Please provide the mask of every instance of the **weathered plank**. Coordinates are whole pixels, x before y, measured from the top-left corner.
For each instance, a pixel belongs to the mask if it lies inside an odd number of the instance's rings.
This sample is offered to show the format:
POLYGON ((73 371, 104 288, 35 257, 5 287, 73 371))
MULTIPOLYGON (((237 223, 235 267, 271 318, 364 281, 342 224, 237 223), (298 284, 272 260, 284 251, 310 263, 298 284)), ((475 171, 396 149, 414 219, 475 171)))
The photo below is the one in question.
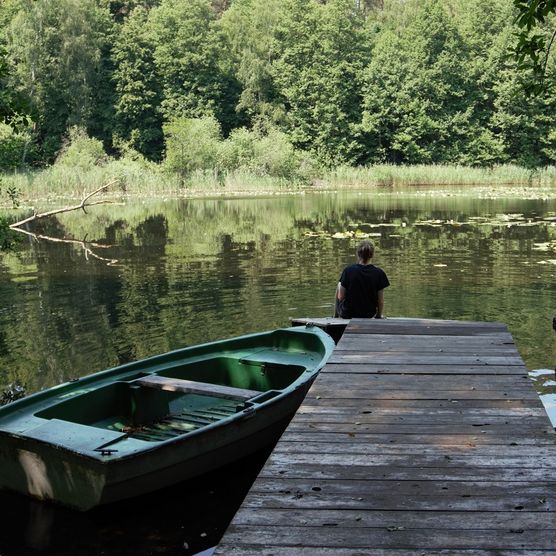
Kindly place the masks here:
POLYGON ((406 375, 421 374, 464 374, 468 375, 481 374, 487 374, 491 376, 501 374, 505 374, 522 375, 527 373, 525 366, 519 365, 485 365, 433 364, 416 364, 408 365, 406 362, 397 364, 393 363, 375 363, 370 357, 368 361, 329 363, 327 366, 327 372, 333 373, 366 374, 402 374, 406 375))
MULTIPOLYGON (((252 491, 242 507, 259 512, 269 509, 298 510, 306 510, 313 520, 314 514, 312 510, 332 509, 338 513, 348 509, 366 513, 380 511, 404 511, 408 514, 419 514, 412 516, 406 515, 406 521, 419 522, 420 512, 468 512, 469 521, 473 522, 471 514, 478 512, 532 512, 549 514, 556 501, 556 495, 548 496, 544 494, 522 494, 519 490, 502 495, 476 496, 470 493, 459 495, 440 495, 406 494, 394 497, 391 488, 387 492, 380 494, 360 492, 350 494, 333 494, 295 492, 286 494, 252 491)), ((475 520, 471 528, 482 528, 483 523, 475 520)))
POLYGON ((392 481, 392 496, 396 495, 395 484, 399 481, 421 481, 428 480, 451 481, 459 481, 476 480, 478 476, 485 481, 520 481, 526 483, 534 481, 548 482, 554 479, 554 471, 546 466, 526 469, 499 467, 484 467, 479 469, 472 466, 466 467, 398 467, 391 465, 381 466, 356 465, 351 462, 345 465, 328 465, 317 463, 318 458, 313 455, 310 463, 291 462, 292 466, 281 462, 268 461, 259 476, 266 477, 286 476, 288 477, 320 479, 336 479, 340 477, 347 477, 371 481, 378 480, 387 480, 392 481))
MULTIPOLYGON (((474 480, 464 481, 435 481, 431 480, 413 481, 399 481, 396 485, 396 493, 400 495, 399 499, 407 495, 423 494, 429 496, 465 496, 471 494, 476 497, 503 496, 514 495, 517 489, 522 496, 539 496, 543 497, 547 490, 554 488, 556 481, 528 483, 516 481, 508 481, 490 482, 474 480)), ((259 477, 252 486, 251 492, 281 494, 288 496, 294 496, 299 493, 312 495, 319 494, 327 495, 332 494, 353 496, 354 492, 368 496, 385 497, 391 494, 392 482, 387 480, 376 480, 372 481, 347 479, 323 479, 316 481, 309 478, 273 477, 274 478, 259 477)), ((544 512, 549 507, 545 504, 544 512)))
POLYGON ((235 400, 247 400, 260 394, 261 392, 257 391, 227 386, 175 378, 170 378, 154 374, 151 374, 147 376, 139 379, 135 382, 142 386, 169 391, 195 394, 235 400))
POLYGON ((556 537, 545 530, 523 528, 517 520, 514 527, 505 529, 488 529, 483 523, 481 529, 440 529, 429 527, 406 529, 393 523, 391 527, 377 528, 338 527, 336 523, 328 523, 318 528, 318 534, 305 524, 280 527, 256 527, 258 533, 253 536, 253 527, 249 525, 236 525, 232 522, 224 538, 224 542, 214 554, 229 554, 226 545, 265 546, 271 544, 292 547, 312 547, 315 555, 321 553, 321 547, 346 548, 366 548, 370 546, 385 549, 398 548, 429 550, 449 549, 454 550, 491 550, 498 554, 509 546, 522 550, 556 550, 556 537))
POLYGON ((393 349, 407 346, 442 349, 449 349, 453 347, 468 347, 472 349, 498 348, 513 350, 517 349, 510 333, 503 333, 493 336, 481 336, 471 337, 467 336, 415 335, 405 335, 373 334, 372 339, 366 334, 348 332, 342 339, 341 343, 336 347, 337 351, 360 349, 362 345, 371 352, 386 346, 393 349))
POLYGON ((475 433, 471 434, 445 435, 436 435, 417 433, 408 433, 404 434, 394 433, 370 433, 363 431, 355 433, 345 433, 334 431, 324 432, 312 430, 302 430, 298 431, 289 429, 281 436, 281 441, 288 442, 316 442, 333 443, 350 442, 356 437, 360 442, 379 446, 384 445, 428 444, 440 447, 447 446, 455 446, 460 447, 470 445, 483 446, 487 445, 498 446, 522 446, 535 447, 548 446, 552 449, 555 443, 554 436, 549 434, 532 434, 525 435, 517 433, 513 434, 488 435, 475 433))
POLYGON ((339 351, 333 353, 330 359, 330 363, 360 363, 371 362, 374 364, 396 364, 405 365, 422 364, 445 365, 471 365, 478 366, 483 365, 508 366, 515 365, 523 368, 523 362, 519 356, 505 356, 469 354, 446 354, 435 352, 428 353, 424 352, 407 354, 398 352, 389 353, 385 352, 379 353, 370 353, 362 351, 354 352, 339 351))
MULTIPOLYGON (((385 549, 377 548, 362 548, 330 547, 320 546, 318 550, 318 556, 424 556, 471 556, 493 556, 492 550, 460 549, 453 550, 441 549, 424 552, 420 549, 394 548, 385 549)), ((238 542, 233 545, 226 545, 226 554, 233 556, 315 556, 315 547, 294 546, 296 547, 271 544, 259 545, 251 545, 238 542)), ((554 551, 538 550, 515 550, 509 551, 499 550, 495 551, 496 556, 545 556, 554 555, 554 551)))
MULTIPOLYGON (((325 423, 321 422, 304 422, 297 419, 289 425, 288 430, 297 432, 309 430, 315 432, 342 432, 348 434, 370 433, 375 434, 390 434, 394 431, 398 434, 410 434, 447 435, 510 435, 515 434, 515 426, 507 425, 494 425, 474 426, 473 424, 456 422, 457 423, 431 424, 426 426, 419 424, 362 423, 358 421, 325 423)), ((547 423, 541 428, 536 425, 519 427, 519 432, 524 435, 543 433, 548 434, 553 433, 552 427, 547 423)), ((550 434, 553 442, 554 435, 550 434)))
POLYGON ((352 319, 332 356, 274 450, 217 549, 216 554, 276 556, 414 556, 418 555, 467 556, 499 555, 538 556, 556 552, 556 538, 550 533, 556 514, 556 436, 507 328, 503 324, 417 319, 352 319))

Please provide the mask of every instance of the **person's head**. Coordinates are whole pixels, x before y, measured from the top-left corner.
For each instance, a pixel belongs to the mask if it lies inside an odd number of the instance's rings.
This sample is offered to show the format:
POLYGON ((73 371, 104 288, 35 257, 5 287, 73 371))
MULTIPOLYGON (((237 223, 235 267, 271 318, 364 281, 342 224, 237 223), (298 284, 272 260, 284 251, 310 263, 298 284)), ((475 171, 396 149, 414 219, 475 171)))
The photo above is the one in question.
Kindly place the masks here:
POLYGON ((374 253, 374 246, 371 242, 367 241, 362 241, 358 246, 356 251, 358 259, 359 260, 364 263, 367 263, 373 257, 374 253))

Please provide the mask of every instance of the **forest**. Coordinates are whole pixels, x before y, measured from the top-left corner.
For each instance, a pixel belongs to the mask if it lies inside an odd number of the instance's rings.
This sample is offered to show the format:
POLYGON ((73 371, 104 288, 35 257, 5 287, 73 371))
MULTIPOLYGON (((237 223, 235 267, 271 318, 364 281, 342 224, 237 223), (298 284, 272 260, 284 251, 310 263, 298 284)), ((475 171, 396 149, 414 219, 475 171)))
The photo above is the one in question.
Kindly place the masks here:
MULTIPOLYGON (((515 42, 515 7, 510 0, 180 0, 2 0, 0 7, 0 170, 6 174, 38 172, 53 165, 86 169, 124 161, 185 179, 196 172, 220 175, 236 171, 288 179, 308 179, 323 169, 377 165, 456 165, 485 168, 508 164, 534 169, 553 165, 556 160, 556 131, 553 59, 549 59, 543 95, 528 96, 522 85, 527 76, 510 52, 515 42)), ((540 31, 549 36, 552 29, 548 23, 540 31)))

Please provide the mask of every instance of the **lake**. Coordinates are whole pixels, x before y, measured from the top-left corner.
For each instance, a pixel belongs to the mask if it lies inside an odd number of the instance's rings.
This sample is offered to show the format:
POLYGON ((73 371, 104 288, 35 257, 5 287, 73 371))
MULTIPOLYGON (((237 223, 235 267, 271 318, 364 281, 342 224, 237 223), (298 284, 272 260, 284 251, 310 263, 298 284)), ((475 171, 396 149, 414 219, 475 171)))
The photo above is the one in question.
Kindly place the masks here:
MULTIPOLYGON (((0 390, 16 382, 31 392, 114 365, 188 345, 289 325, 289 318, 332 316, 335 285, 344 266, 355 261, 355 249, 361 238, 369 239, 376 245, 375 264, 385 269, 392 285, 385 292, 385 315, 389 316, 500 321, 507 324, 535 384, 550 410, 556 395, 554 373, 556 336, 551 321, 556 312, 556 196, 523 195, 506 199, 500 191, 485 189, 464 194, 457 190, 420 190, 377 190, 311 193, 254 198, 128 201, 121 205, 104 205, 38 222, 33 231, 54 238, 74 238, 74 243, 26 239, 15 252, 0 254, 0 390)), ((143 506, 123 505, 125 511, 103 510, 86 518, 59 510, 46 512, 42 506, 7 498, 21 524, 0 534, 0 553, 4 556, 28 553, 97 555, 101 545, 105 554, 193 554, 217 541, 263 461, 265 454, 228 473, 243 478, 236 481, 212 475, 204 484, 186 485, 163 496, 146 497, 143 506), (74 537, 71 547, 62 540, 64 530, 74 537)))

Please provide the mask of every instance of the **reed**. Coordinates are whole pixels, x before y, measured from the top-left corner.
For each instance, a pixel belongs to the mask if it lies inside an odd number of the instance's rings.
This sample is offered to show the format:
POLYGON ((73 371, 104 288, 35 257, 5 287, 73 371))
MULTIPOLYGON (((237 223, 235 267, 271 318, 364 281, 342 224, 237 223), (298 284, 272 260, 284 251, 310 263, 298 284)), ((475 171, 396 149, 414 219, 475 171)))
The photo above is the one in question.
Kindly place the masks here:
POLYGON ((556 167, 552 166, 538 169, 529 169, 513 165, 500 165, 487 168, 471 167, 456 165, 418 165, 408 166, 383 164, 363 167, 352 167, 342 166, 327 172, 323 177, 323 182, 327 185, 333 187, 403 186, 448 185, 460 186, 481 185, 517 185, 548 186, 556 184, 556 167))
POLYGON ((244 169, 224 171, 195 171, 185 179, 174 173, 168 172, 164 166, 140 160, 124 159, 111 160, 105 165, 82 168, 56 164, 46 169, 20 172, 0 175, 0 184, 3 198, 8 190, 16 193, 22 201, 77 198, 116 177, 122 185, 122 191, 111 191, 108 195, 143 197, 208 195, 217 194, 261 194, 320 189, 354 189, 374 187, 433 186, 521 186, 552 187, 556 185, 556 167, 552 166, 533 170, 512 165, 503 165, 486 168, 440 165, 399 166, 386 164, 363 167, 351 167, 343 166, 330 170, 320 170, 313 179, 292 179, 258 174, 244 169))

